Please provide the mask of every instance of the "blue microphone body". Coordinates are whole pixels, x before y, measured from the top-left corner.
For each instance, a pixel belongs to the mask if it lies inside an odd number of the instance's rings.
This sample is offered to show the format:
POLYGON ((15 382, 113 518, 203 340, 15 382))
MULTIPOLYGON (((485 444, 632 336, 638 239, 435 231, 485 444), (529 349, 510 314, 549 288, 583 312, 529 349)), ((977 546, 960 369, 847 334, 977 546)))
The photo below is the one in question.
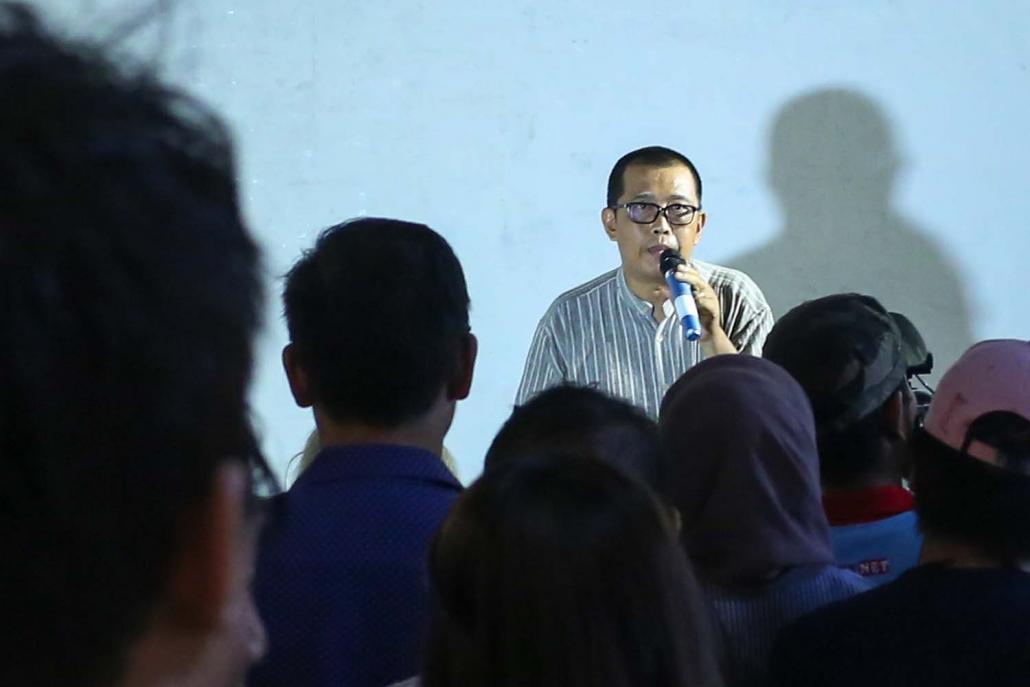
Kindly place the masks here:
POLYGON ((669 287, 675 311, 681 322, 686 338, 691 341, 698 340, 702 335, 702 328, 690 285, 675 279, 675 272, 677 267, 685 262, 678 252, 668 248, 660 255, 660 268, 669 287))

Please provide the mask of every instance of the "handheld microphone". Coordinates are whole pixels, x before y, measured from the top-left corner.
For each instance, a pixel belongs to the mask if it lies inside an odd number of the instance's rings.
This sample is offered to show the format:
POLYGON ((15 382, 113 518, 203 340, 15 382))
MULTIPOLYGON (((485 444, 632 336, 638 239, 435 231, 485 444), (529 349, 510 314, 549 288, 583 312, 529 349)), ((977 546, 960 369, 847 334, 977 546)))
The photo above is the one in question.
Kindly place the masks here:
POLYGON ((687 263, 678 252, 670 248, 663 251, 660 256, 660 269, 670 289, 674 307, 683 327, 686 338, 691 341, 698 340, 702 334, 702 330, 695 301, 689 285, 676 279, 675 272, 677 267, 687 263))

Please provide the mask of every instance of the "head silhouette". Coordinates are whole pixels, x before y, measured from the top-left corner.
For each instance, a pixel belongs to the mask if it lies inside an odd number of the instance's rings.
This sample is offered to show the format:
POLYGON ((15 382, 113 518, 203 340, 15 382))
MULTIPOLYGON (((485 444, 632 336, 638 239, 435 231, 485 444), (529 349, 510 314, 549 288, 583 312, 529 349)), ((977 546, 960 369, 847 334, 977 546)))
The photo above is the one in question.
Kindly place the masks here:
POLYGON ((776 115, 771 133, 768 181, 788 219, 802 215, 810 222, 828 221, 835 225, 845 222, 860 228, 869 218, 885 211, 898 167, 898 159, 887 118, 876 103, 861 93, 845 89, 821 89, 796 97, 784 105, 776 115), (844 211, 855 213, 852 217, 839 216, 844 211), (825 212, 832 212, 834 216, 822 217, 825 212))

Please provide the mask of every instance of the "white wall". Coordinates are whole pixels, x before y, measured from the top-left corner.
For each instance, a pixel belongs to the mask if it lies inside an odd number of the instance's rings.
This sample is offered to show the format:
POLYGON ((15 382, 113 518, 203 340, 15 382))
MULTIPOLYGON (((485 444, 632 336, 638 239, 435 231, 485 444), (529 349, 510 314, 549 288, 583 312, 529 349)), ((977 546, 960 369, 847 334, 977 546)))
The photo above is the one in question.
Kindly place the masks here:
MULTIPOLYGON (((386 215, 427 222, 447 237, 466 267, 481 355, 476 383, 447 440, 467 480, 479 472, 483 450, 510 409, 530 337, 541 314, 556 294, 615 265, 618 253, 602 234, 598 218, 610 166, 624 151, 651 143, 672 146, 693 157, 703 176, 709 223, 698 257, 745 268, 759 281, 778 314, 803 299, 845 289, 865 291, 913 318, 944 365, 976 338, 1030 335, 1030 277, 1023 265, 1030 252, 1030 194, 1024 166, 1030 159, 1030 4, 1020 1, 942 2, 888 1, 616 2, 612 0, 343 1, 187 0, 155 3, 164 11, 131 37, 131 49, 162 66, 169 77, 207 100, 226 116, 237 133, 246 213, 267 254, 271 294, 253 399, 269 453, 281 468, 301 446, 312 421, 290 399, 277 356, 286 339, 275 280, 325 226, 359 214, 386 215)), ((49 0, 40 3, 72 31, 97 37, 144 5, 120 0, 49 0)))

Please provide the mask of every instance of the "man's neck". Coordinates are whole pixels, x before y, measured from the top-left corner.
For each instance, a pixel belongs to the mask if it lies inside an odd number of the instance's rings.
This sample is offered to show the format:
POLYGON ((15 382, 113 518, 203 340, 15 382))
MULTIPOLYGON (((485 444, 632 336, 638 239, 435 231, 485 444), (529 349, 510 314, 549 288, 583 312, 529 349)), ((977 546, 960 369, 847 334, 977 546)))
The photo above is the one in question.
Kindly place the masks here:
MULTIPOLYGON (((892 441, 882 436, 870 450, 870 454, 863 474, 844 481, 835 482, 831 480, 824 480, 822 487, 824 492, 852 492, 875 488, 890 487, 903 487, 903 470, 902 466, 905 462, 905 445, 901 439, 892 441)), ((822 456, 829 462, 833 462, 836 456, 832 455, 822 456)))
POLYGON ((385 427, 369 425, 357 422, 337 422, 315 407, 315 418, 321 447, 369 444, 399 445, 424 449, 438 456, 442 454, 443 439, 450 425, 453 414, 453 403, 443 407, 435 406, 427 413, 412 421, 393 427, 385 427))
POLYGON ((665 283, 660 280, 643 280, 632 276, 624 269, 626 283, 631 292, 640 299, 652 305, 652 316, 658 323, 665 319, 664 303, 669 299, 665 283))
POLYGON ((412 432, 405 429, 387 429, 350 425, 319 428, 319 438, 321 447, 357 445, 362 444, 373 444, 407 446, 426 450, 438 456, 442 454, 442 440, 435 440, 419 432, 412 432))

